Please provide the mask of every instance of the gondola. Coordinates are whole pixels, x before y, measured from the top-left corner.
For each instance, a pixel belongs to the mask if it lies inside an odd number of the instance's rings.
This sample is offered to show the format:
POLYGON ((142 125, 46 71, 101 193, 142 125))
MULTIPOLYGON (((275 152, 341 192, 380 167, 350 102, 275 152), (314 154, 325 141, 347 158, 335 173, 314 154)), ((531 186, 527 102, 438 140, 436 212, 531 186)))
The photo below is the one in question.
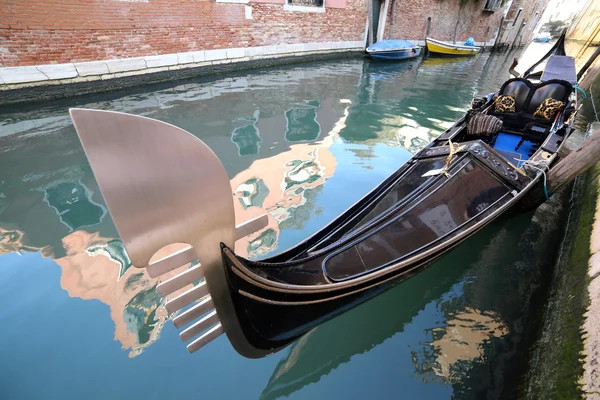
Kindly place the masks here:
POLYGON ((508 211, 515 210, 527 195, 544 184, 545 174, 554 165, 564 141, 572 133, 572 120, 577 111, 575 66, 573 58, 564 55, 564 34, 549 52, 522 76, 508 79, 497 92, 475 100, 467 114, 355 204, 315 234, 280 254, 254 262, 235 254, 235 241, 265 227, 267 215, 236 225, 231 187, 226 171, 214 153, 199 139, 175 126, 148 118, 107 111, 71 109, 71 116, 87 156, 133 266, 144 267, 153 278, 190 263, 180 274, 157 285, 159 294, 168 298, 166 306, 188 347, 192 353, 225 332, 236 351, 247 357, 262 357, 283 348, 318 325, 366 301, 410 277, 508 211), (161 260, 150 261, 159 248, 182 242, 182 249, 161 260), (532 72, 546 58, 548 62, 542 74, 532 72), (539 109, 553 98, 556 110, 539 109))

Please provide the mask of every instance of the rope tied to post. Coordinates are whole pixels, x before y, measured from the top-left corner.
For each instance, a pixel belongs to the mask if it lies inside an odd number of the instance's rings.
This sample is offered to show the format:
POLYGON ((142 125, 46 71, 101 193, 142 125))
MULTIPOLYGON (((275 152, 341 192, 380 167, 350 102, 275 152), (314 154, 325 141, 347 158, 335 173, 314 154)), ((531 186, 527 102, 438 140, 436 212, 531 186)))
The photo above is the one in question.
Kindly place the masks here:
POLYGON ((520 169, 527 166, 537 170, 536 175, 543 174, 543 190, 546 200, 551 200, 551 196, 549 195, 547 181, 546 169, 548 168, 547 164, 543 161, 535 161, 530 159, 524 160, 520 154, 519 159, 514 158, 517 160, 517 165, 522 162, 520 169))

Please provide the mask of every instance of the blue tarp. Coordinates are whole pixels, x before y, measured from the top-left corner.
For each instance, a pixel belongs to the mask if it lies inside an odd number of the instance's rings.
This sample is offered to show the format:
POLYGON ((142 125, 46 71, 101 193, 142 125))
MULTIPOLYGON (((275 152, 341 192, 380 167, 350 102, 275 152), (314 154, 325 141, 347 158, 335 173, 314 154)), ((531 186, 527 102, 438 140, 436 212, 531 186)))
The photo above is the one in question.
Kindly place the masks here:
POLYGON ((386 51, 400 49, 410 48, 417 47, 409 41, 405 40, 385 40, 375 43, 367 48, 367 51, 371 52, 374 51, 386 51))
POLYGON ((535 149, 535 143, 525 140, 519 145, 522 138, 521 136, 503 132, 500 132, 497 137, 493 147, 500 152, 512 163, 520 167, 524 160, 528 160, 535 149))
POLYGON ((474 38, 470 37, 469 37, 464 44, 466 46, 475 46, 475 43, 474 38))

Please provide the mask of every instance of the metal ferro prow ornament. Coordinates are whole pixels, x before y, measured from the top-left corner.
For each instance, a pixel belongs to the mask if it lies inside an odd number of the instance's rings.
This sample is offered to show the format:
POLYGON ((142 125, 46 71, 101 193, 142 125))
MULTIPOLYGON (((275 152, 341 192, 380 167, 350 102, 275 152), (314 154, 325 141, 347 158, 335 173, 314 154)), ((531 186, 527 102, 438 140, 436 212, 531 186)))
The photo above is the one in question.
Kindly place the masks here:
POLYGON ((221 243, 232 248, 236 240, 265 227, 269 219, 264 215, 236 226, 232 192, 228 175, 218 158, 206 144, 188 132, 170 124, 152 119, 118 112, 70 108, 70 114, 102 194, 132 263, 135 267, 146 268, 150 277, 157 277, 196 260, 200 263, 159 284, 156 289, 160 295, 167 298, 166 307, 169 315, 198 302, 172 319, 177 328, 190 325, 179 334, 183 341, 193 340, 186 347, 191 353, 196 351, 225 332, 236 350, 247 357, 263 356, 247 342, 241 330, 228 289, 221 254, 221 243), (164 246, 182 242, 190 246, 150 264, 151 257, 164 246), (169 298, 176 292, 204 278, 201 282, 178 296, 169 298))

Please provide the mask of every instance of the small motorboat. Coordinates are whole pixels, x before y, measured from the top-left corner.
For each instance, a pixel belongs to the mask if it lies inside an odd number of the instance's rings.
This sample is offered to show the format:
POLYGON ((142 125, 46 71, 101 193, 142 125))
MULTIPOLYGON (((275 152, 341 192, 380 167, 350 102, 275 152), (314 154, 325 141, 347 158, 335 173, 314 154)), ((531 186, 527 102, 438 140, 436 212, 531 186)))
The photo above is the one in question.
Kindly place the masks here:
POLYGON ((458 44, 454 44, 429 38, 426 38, 426 45, 429 52, 433 54, 451 55, 460 56, 469 56, 476 55, 480 50, 482 48, 474 45, 466 44, 462 45, 458 44))
POLYGON ((277 255, 252 261, 235 253, 235 241, 267 227, 267 214, 236 225, 232 190, 226 169, 207 145, 198 138, 173 125, 145 117, 100 110, 70 109, 71 117, 121 239, 134 266, 146 268, 150 277, 158 277, 182 267, 179 274, 158 284, 157 293, 167 298, 166 307, 190 352, 194 352, 225 332, 236 351, 247 357, 262 357, 281 349, 319 325, 406 280, 510 210, 517 210, 527 196, 545 187, 545 175, 556 163, 559 151, 570 134, 577 109, 575 59, 564 54, 564 33, 550 51, 521 76, 507 80, 497 92, 474 100, 471 109, 452 126, 351 207, 313 235, 277 255), (178 243, 187 246, 164 258, 150 262, 159 249, 178 243), (548 62, 541 75, 531 72, 547 58, 548 62))
POLYGON ((545 43, 549 42, 552 38, 549 32, 541 32, 533 39, 535 43, 536 42, 545 43))
POLYGON ((400 60, 409 59, 417 57, 421 54, 421 47, 415 45, 409 41, 405 40, 385 40, 373 44, 366 49, 366 53, 373 59, 378 60, 400 60))

